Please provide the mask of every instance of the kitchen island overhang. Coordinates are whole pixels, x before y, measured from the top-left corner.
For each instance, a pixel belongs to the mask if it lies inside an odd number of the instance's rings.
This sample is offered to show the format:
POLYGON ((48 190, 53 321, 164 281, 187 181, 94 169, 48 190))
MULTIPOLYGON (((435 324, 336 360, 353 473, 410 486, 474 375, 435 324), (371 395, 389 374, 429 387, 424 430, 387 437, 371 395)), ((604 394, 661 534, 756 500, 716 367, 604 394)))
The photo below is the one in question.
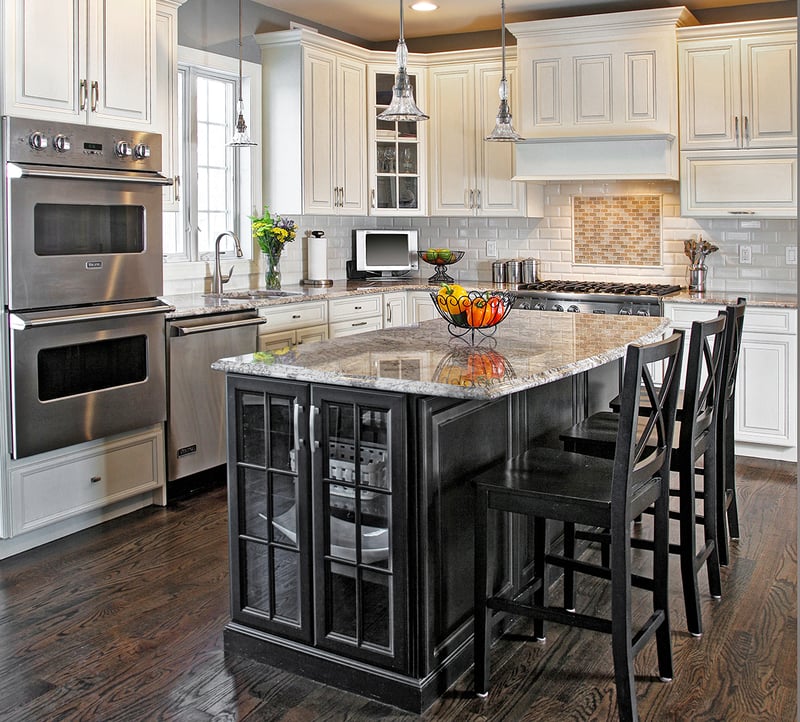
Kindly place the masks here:
MULTIPOLYGON (((629 343, 647 343, 662 337, 670 326, 663 318, 577 316, 542 312, 512 312, 493 337, 473 346, 452 337, 441 320, 303 346, 286 354, 254 354, 217 361, 213 367, 228 373, 229 496, 232 620, 225 629, 225 649, 415 712, 422 712, 472 665, 472 642, 474 473, 535 444, 558 445, 558 431, 607 404, 618 388, 620 362, 629 343)), ((531 557, 527 527, 514 517, 499 524, 493 559, 497 586, 526 577, 531 557)))

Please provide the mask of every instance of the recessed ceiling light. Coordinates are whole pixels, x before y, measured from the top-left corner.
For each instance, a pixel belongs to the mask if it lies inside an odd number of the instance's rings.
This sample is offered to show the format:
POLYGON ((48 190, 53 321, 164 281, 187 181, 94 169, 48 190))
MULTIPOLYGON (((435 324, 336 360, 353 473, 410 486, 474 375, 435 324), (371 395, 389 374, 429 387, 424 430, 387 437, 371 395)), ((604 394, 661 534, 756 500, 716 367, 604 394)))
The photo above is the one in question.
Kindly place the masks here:
POLYGON ((412 10, 423 12, 433 11, 439 8, 435 3, 424 1, 414 3, 410 6, 412 10))

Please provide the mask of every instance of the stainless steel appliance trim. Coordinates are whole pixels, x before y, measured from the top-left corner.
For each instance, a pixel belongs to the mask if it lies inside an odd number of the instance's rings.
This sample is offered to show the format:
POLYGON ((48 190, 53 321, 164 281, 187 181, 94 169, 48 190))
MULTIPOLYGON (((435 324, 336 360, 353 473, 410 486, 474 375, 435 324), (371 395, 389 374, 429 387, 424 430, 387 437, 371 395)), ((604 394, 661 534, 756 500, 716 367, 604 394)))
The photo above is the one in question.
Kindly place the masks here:
POLYGON ((12 330, 23 330, 32 328, 122 317, 172 312, 175 308, 159 301, 140 302, 92 307, 83 307, 72 309, 63 309, 29 312, 15 312, 9 313, 9 325, 12 330))
POLYGON ((131 182, 151 185, 166 186, 173 185, 173 180, 157 174, 131 171, 116 171, 108 173, 104 173, 91 170, 84 171, 76 168, 56 167, 42 167, 10 162, 6 164, 6 176, 12 180, 27 177, 110 182, 131 182))
POLYGON ((244 326, 257 325, 261 325, 266 323, 266 319, 261 317, 249 319, 237 320, 227 322, 211 323, 200 325, 182 325, 173 323, 172 327, 178 331, 178 335, 185 335, 210 332, 244 326))

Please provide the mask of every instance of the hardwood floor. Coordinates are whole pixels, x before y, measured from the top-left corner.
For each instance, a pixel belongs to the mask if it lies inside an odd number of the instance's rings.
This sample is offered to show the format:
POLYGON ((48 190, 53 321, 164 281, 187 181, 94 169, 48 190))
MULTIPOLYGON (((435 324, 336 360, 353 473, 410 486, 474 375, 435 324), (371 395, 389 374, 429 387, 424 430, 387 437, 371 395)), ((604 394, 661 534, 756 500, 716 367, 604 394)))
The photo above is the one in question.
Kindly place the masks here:
MULTIPOLYGON (((164 509, 153 507, 0 562, 0 720, 179 720, 184 721, 275 720, 306 722, 313 720, 414 720, 414 715, 241 658, 224 656, 221 633, 229 615, 225 490, 216 489, 164 509)), ((676 673, 673 683, 658 682, 653 644, 636 659, 640 716, 645 720, 795 720, 797 712, 797 509, 796 466, 790 464, 739 458, 737 463, 742 539, 732 547, 732 564, 723 570, 723 600, 714 603, 703 586, 704 638, 692 638, 686 633, 677 567, 672 575, 673 637, 676 673)), ((616 714, 609 639, 604 635, 550 625, 545 644, 527 640, 524 628, 504 637, 492 650, 492 689, 486 701, 472 696, 470 672, 421 717, 425 720, 611 720, 616 714)), ((603 606, 610 602, 600 583, 582 603, 603 606)))

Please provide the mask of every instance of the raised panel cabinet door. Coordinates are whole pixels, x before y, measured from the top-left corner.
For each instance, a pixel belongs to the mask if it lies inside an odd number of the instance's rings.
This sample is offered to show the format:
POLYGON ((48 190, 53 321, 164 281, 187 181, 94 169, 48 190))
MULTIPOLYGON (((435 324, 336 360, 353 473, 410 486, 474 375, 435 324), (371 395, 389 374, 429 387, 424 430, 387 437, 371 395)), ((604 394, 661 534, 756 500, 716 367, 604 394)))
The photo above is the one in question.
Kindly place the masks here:
POLYGON ((295 331, 296 345, 300 345, 304 343, 309 343, 327 340, 329 336, 327 325, 321 325, 298 329, 295 331))
POLYGON ((81 79, 85 79, 85 55, 80 52, 86 41, 86 27, 85 0, 7 0, 3 5, 4 24, 3 49, 4 85, 3 114, 27 117, 58 118, 70 122, 81 122, 84 112, 81 79))
POLYGON ((770 336, 762 334, 744 334, 742 339, 736 393, 736 420, 735 437, 737 441, 746 441, 779 446, 793 446, 796 442, 794 424, 790 414, 791 407, 789 398, 790 388, 796 388, 789 377, 792 366, 793 346, 797 341, 790 336, 770 336))
POLYGON ((791 32, 765 38, 744 38, 741 42, 742 76, 743 147, 789 147, 797 145, 797 36, 791 32))
POLYGON ((475 117, 474 71, 472 65, 435 68, 430 72, 432 107, 430 111, 433 135, 431 146, 432 172, 432 215, 474 216, 476 204, 475 117))
POLYGON ((259 352, 273 352, 292 348, 296 345, 297 339, 295 330, 287 330, 272 333, 258 334, 257 345, 259 352))
MULTIPOLYGON (((525 211, 525 183, 511 181, 515 167, 514 143, 502 142, 487 142, 483 139, 493 131, 499 106, 499 86, 502 75, 501 62, 476 65, 476 105, 477 125, 475 141, 476 145, 476 182, 478 195, 476 201, 478 216, 523 216, 525 211)), ((507 77, 509 88, 509 103, 513 113, 516 97, 516 70, 507 68, 507 77)))
POLYGON ((170 2, 159 1, 157 5, 156 24, 156 53, 155 130, 162 135, 162 175, 173 179, 173 184, 163 187, 163 211, 177 211, 180 191, 180 180, 176 175, 179 166, 178 153, 179 133, 178 124, 177 20, 177 6, 170 2))
POLYGON ((335 211, 336 164, 336 131, 335 84, 336 58, 331 54, 309 49, 304 53, 303 94, 304 127, 303 162, 304 172, 303 177, 304 211, 308 213, 326 212, 331 213, 335 211))
POLYGON ((430 293, 426 292, 410 292, 408 295, 409 323, 418 323, 423 321, 441 318, 432 300, 430 293))
POLYGON ((406 292, 396 292, 398 293, 383 294, 383 328, 401 327, 407 325, 406 300, 406 292))
POLYGON ((576 56, 573 60, 574 116, 573 121, 576 126, 587 125, 597 125, 612 124, 612 58, 611 54, 576 56))
POLYGON ((739 68, 739 43, 737 39, 701 41, 680 43, 679 57, 681 96, 681 149, 711 149, 736 148, 740 146, 741 131, 740 108, 741 104, 739 68))
POLYGON ((156 49, 155 45, 156 23, 155 0, 89 0, 89 42, 88 46, 89 122, 98 125, 134 125, 139 128, 154 122, 154 90, 156 82, 156 49))
POLYGON ((337 77, 338 82, 337 103, 338 116, 337 139, 337 163, 336 184, 339 189, 339 212, 348 215, 367 215, 367 135, 365 109, 366 105, 366 69, 363 63, 339 58, 337 77))

